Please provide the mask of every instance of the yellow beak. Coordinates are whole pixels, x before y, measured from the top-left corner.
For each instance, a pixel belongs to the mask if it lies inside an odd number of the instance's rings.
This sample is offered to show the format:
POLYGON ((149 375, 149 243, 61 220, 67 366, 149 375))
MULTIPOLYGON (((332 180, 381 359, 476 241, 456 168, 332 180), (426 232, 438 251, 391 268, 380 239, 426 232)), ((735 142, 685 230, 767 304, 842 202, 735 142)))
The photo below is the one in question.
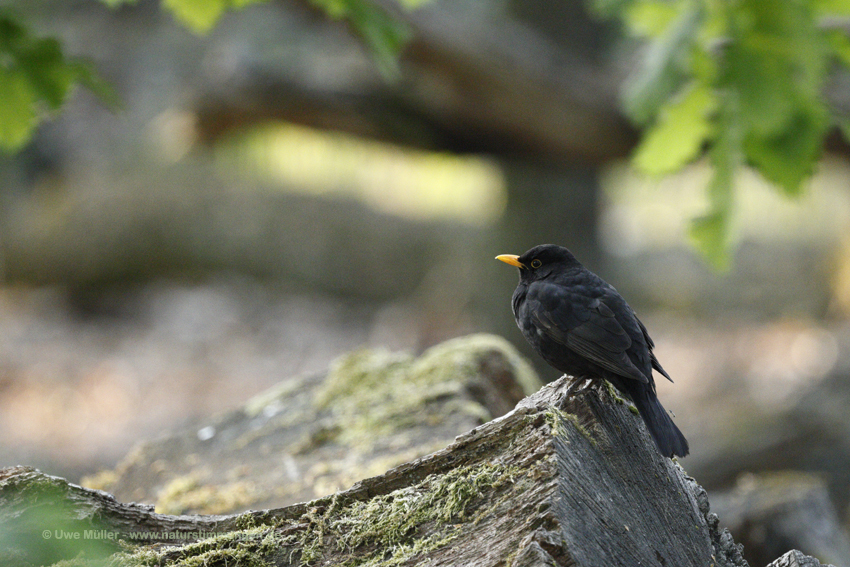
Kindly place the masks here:
POLYGON ((495 259, 499 260, 506 263, 519 268, 526 268, 522 263, 518 261, 519 256, 515 255, 507 254, 503 254, 495 257, 495 259))

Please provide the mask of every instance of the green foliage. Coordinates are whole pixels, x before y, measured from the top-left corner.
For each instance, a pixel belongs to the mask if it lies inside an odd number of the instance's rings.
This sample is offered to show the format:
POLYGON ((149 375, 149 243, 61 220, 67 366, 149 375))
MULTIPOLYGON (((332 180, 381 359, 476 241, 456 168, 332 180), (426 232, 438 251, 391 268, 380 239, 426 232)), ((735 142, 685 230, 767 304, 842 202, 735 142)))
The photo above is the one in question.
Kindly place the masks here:
POLYGON ((170 10, 176 19, 197 33, 206 33, 215 25, 228 8, 230 3, 228 0, 162 0, 162 6, 170 10))
POLYGON ((268 0, 162 0, 162 6, 172 12, 176 19, 195 32, 203 34, 211 30, 228 10, 234 10, 241 9, 250 4, 264 2, 268 0))
MULTIPOLYGON (((100 79, 91 65, 84 61, 65 57, 59 42, 53 38, 35 38, 16 16, 7 10, 0 9, 0 131, 0 150, 17 151, 31 140, 36 128, 52 112, 60 109, 75 86, 79 84, 89 89, 111 106, 117 106, 117 99, 110 86, 100 79)), ((331 18, 346 21, 370 49, 382 74, 389 79, 399 76, 398 55, 411 35, 409 26, 369 0, 309 0, 331 18)), ((206 33, 214 27, 225 13, 268 0, 162 0, 162 6, 173 14, 174 18, 196 33, 206 33)), ((136 4, 138 0, 100 0, 108 7, 116 9, 124 5, 136 4)), ((402 6, 413 8, 428 0, 402 0, 402 6)))
POLYGON ((720 74, 719 87, 737 91, 740 105, 740 118, 744 127, 743 149, 746 159, 766 178, 791 195, 799 194, 804 179, 809 176, 820 153, 823 138, 829 125, 827 109, 821 95, 826 74, 828 50, 824 35, 819 32, 809 3, 789 1, 774 3, 751 0, 729 16, 731 39, 724 62, 725 71, 720 74))
MULTIPOLYGON (((269 0, 161 0, 163 7, 171 12, 178 21, 196 33, 203 34, 211 30, 228 10, 239 10, 251 4, 261 3, 269 0)), ((116 8, 126 4, 136 4, 138 0, 100 0, 111 8, 116 8)))
MULTIPOLYGON (((398 55, 408 40, 411 34, 409 27, 403 22, 392 16, 384 9, 369 0, 309 0, 312 4, 323 11, 330 19, 346 21, 361 38, 371 51, 382 74, 390 80, 399 76, 398 55)), ((226 12, 243 8, 251 4, 265 2, 269 0, 161 0, 163 7, 171 12, 178 21, 197 33, 205 33, 212 29, 226 12)), ((404 7, 413 8, 428 0, 402 0, 404 7)), ((137 0, 100 0, 113 7, 137 0)))
POLYGON ((732 192, 735 173, 741 163, 742 158, 741 139, 741 127, 738 121, 739 113, 737 101, 727 91, 722 95, 728 98, 719 102, 717 135, 714 143, 709 150, 709 158, 714 170, 707 189, 709 200, 709 212, 693 220, 689 230, 690 239, 711 265, 718 270, 727 270, 730 264, 729 251, 729 222, 733 203, 732 192))
POLYGON ((119 550, 118 535, 115 528, 84 507, 76 500, 66 481, 33 471, 14 472, 12 477, 5 479, 1 490, 8 519, 3 522, 0 531, 0 561, 5 565, 49 565, 56 564, 72 566, 97 565, 104 559, 119 550))
POLYGON ((695 42, 697 28, 700 23, 700 10, 689 8, 682 11, 672 19, 667 27, 650 46, 640 73, 632 76, 625 86, 623 94, 623 103, 628 114, 638 123, 643 125, 659 113, 664 105, 681 87, 687 81, 688 63, 688 55, 695 42))
POLYGON ((87 62, 65 58, 58 41, 52 38, 35 38, 9 11, 0 11, 0 98, 3 102, 0 106, 0 148, 6 151, 14 151, 22 148, 31 138, 35 129, 48 112, 59 110, 75 84, 82 84, 111 103, 115 99, 111 91, 99 78, 87 62))
POLYGON ((116 8, 122 5, 127 4, 136 4, 138 0, 101 0, 101 2, 105 4, 111 8, 116 8))
POLYGON ((670 102, 660 110, 657 121, 646 131, 633 159, 636 166, 647 173, 658 175, 674 172, 700 155, 704 143, 712 133, 711 117, 716 107, 717 101, 715 93, 704 85, 694 82, 673 97, 670 102))
MULTIPOLYGON (((398 55, 411 36, 411 30, 407 24, 393 17, 382 8, 369 0, 310 0, 312 4, 320 8, 332 19, 346 20, 363 40, 370 49, 381 73, 387 79, 395 79, 399 77, 398 55)), ((426 0, 405 0, 404 4, 412 8, 426 0)))
POLYGON ((719 268, 728 266, 735 171, 743 165, 751 166, 786 195, 798 196, 821 154, 824 138, 832 122, 823 95, 823 86, 836 62, 850 68, 850 41, 840 26, 821 25, 828 17, 850 17, 850 0, 785 0, 774 2, 759 0, 589 0, 600 15, 620 17, 632 34, 648 41, 645 58, 624 89, 623 101, 627 114, 646 130, 634 156, 635 166, 652 176, 674 172, 707 154, 714 171, 708 187, 709 210, 691 225, 690 237, 711 264, 719 268))

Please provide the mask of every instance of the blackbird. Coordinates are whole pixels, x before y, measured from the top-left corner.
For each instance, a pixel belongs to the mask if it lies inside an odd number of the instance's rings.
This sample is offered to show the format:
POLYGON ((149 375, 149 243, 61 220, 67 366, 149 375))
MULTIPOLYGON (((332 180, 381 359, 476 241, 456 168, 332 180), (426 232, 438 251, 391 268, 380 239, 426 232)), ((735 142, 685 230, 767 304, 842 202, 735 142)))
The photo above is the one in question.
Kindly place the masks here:
POLYGON ((518 327, 536 352, 551 366, 581 381, 604 379, 629 396, 638 410, 661 454, 668 457, 688 455, 689 449, 687 441, 658 400, 652 373, 653 368, 672 382, 653 352, 654 344, 643 324, 615 288, 587 269, 566 248, 550 244, 535 246, 520 256, 500 255, 495 258, 519 268, 520 281, 512 297, 512 308, 518 327))

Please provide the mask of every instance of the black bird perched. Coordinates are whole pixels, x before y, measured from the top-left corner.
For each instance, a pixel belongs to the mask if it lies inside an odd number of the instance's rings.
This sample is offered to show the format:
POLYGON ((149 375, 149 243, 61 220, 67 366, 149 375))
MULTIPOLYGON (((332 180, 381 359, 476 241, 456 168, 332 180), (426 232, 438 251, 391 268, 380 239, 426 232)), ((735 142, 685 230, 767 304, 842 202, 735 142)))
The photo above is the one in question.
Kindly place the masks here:
POLYGON ((495 258, 519 268, 520 280, 512 298, 512 308, 518 327, 536 352, 551 366, 578 379, 604 379, 629 396, 636 406, 660 452, 667 457, 688 455, 688 443, 658 400, 652 370, 656 370, 672 382, 653 353, 654 344, 643 324, 616 289, 580 264, 568 249, 552 244, 535 246, 522 255, 500 255, 495 258))

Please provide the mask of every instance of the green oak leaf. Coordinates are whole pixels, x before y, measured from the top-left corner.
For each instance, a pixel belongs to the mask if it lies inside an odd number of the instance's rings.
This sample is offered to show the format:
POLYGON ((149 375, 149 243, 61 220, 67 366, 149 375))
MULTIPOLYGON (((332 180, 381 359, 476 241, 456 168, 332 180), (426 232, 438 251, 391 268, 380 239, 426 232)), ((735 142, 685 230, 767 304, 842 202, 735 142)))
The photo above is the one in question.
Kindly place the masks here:
POLYGON ((9 151, 17 150, 24 146, 31 138, 37 123, 35 108, 36 98, 31 85, 26 75, 20 71, 8 70, 0 71, 0 98, 3 102, 0 106, 0 148, 9 151))
POLYGON ((703 145, 712 132, 711 115, 716 106, 716 98, 710 88, 701 84, 691 84, 678 97, 667 104, 662 110, 658 120, 644 135, 633 157, 633 163, 639 170, 652 175, 662 175, 676 171, 697 157, 701 152, 703 145))

